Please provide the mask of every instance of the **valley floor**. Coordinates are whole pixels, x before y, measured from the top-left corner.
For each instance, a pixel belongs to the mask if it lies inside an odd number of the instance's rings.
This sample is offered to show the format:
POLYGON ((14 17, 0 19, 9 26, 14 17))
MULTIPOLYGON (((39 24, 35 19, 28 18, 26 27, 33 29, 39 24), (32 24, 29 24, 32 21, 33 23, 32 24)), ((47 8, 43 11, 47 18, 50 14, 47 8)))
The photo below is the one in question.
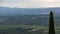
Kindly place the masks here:
MULTIPOLYGON (((45 27, 45 26, 31 25, 0 25, 0 34, 48 34, 48 26, 45 27)), ((56 34, 60 34, 60 27, 56 27, 56 34)))

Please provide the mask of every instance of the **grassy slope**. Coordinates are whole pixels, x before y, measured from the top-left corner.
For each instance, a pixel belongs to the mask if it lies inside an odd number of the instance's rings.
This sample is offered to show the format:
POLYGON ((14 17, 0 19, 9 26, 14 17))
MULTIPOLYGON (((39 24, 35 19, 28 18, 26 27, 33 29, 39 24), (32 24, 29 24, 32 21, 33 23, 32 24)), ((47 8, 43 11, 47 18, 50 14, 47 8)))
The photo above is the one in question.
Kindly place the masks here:
MULTIPOLYGON (((35 29, 40 32, 40 31, 45 32, 49 31, 48 30, 48 27, 41 26, 33 25, 0 25, 0 30, 2 30, 6 29, 6 30, 11 28, 15 29, 13 28, 22 28, 23 30, 26 29, 26 30, 29 29, 33 29, 31 30, 35 29)), ((58 32, 60 32, 60 27, 56 27, 56 32, 59 34, 58 32)))

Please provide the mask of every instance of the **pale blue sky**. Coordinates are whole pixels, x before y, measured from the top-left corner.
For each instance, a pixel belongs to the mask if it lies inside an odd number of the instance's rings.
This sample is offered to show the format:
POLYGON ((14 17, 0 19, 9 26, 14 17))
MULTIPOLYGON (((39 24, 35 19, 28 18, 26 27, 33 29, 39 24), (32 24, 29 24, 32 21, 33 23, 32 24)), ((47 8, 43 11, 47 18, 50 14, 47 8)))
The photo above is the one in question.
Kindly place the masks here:
POLYGON ((25 8, 38 8, 51 7, 60 7, 60 0, 0 0, 0 6, 7 7, 11 7, 12 9, 12 7, 25 8))

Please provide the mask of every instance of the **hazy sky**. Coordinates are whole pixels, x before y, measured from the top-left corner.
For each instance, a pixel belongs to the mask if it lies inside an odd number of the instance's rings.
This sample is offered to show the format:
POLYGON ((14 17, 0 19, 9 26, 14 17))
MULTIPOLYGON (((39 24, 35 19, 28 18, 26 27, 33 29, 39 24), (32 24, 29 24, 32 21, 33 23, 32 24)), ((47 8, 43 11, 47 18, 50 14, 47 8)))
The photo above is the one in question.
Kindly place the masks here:
POLYGON ((38 8, 51 7, 60 7, 60 0, 0 0, 0 6, 9 7, 13 7, 26 8, 38 8))

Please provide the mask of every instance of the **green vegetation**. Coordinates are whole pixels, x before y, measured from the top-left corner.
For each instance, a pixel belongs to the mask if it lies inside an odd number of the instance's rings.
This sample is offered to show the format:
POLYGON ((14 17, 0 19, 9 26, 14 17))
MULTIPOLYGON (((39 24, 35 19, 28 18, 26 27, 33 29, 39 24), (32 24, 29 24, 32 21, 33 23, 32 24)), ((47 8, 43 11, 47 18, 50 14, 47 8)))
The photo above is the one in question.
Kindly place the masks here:
POLYGON ((10 34, 18 34, 16 33, 21 34, 44 34, 42 33, 48 29, 48 27, 41 26, 31 25, 0 25, 0 34, 3 34, 1 33, 5 34, 9 33, 10 34))
POLYGON ((32 28, 41 29, 45 29, 49 27, 40 26, 32 25, 0 25, 0 29, 4 29, 13 28, 20 28, 27 29, 32 28))
POLYGON ((50 15, 49 26, 49 34, 55 34, 55 28, 54 23, 53 12, 51 10, 50 15))
MULTIPOLYGON (((31 34, 38 34, 36 33, 41 34, 48 34, 48 29, 50 28, 43 26, 31 25, 0 25, 0 34, 4 33, 7 34, 7 33, 12 34, 18 34, 16 33, 21 34, 19 33, 24 34, 28 34, 26 33, 31 34)), ((56 33, 60 32, 60 27, 57 27, 56 25, 56 33)))
POLYGON ((50 23, 49 20, 49 15, 23 15, 19 16, 21 15, 9 16, 4 16, 0 17, 0 34, 48 34, 48 32, 52 32, 49 34, 54 33, 55 34, 55 33, 56 32, 56 34, 59 34, 60 34, 60 26, 59 21, 60 23, 59 19, 60 21, 60 16, 59 15, 55 15, 54 18, 54 19, 53 21, 53 13, 51 11, 50 18, 50 23), (54 29, 54 22, 55 19, 55 27, 56 29, 54 29), (55 32, 54 30, 55 30, 56 30, 55 32), (52 17, 51 18, 51 16, 52 16, 52 17), (49 25, 48 26, 48 24, 49 24, 49 25))
MULTIPOLYGON (((49 24, 49 15, 45 15, 47 14, 43 15, 23 15, 19 16, 21 15, 9 16, 4 16, 0 17, 0 25, 37 25, 44 26, 48 26, 49 24)), ((59 27, 60 25, 60 15, 57 14, 57 15, 54 14, 55 25, 59 27)))

